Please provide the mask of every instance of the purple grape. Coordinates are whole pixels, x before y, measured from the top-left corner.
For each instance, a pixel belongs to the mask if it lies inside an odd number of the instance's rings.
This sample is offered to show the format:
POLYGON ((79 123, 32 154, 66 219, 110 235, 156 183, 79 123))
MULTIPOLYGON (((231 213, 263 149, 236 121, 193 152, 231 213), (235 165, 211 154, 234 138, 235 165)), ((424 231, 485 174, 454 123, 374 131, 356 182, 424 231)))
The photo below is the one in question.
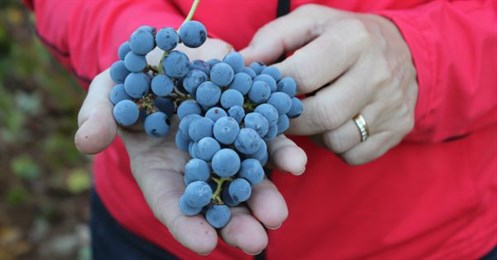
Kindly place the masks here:
POLYGON ((297 87, 296 81, 293 78, 289 77, 285 77, 278 82, 277 87, 277 91, 286 93, 287 94, 291 97, 293 97, 296 95, 297 87))
POLYGON ((210 202, 212 195, 212 191, 210 187, 206 182, 200 181, 195 181, 187 185, 187 186, 183 195, 186 204, 192 207, 196 208, 206 206, 210 202))
POLYGON ((212 107, 205 113, 205 117, 207 117, 214 121, 215 122, 220 118, 227 115, 226 111, 222 108, 218 107, 212 107))
POLYGON ((231 66, 226 63, 222 62, 215 64, 212 68, 210 74, 210 78, 213 83, 219 86, 227 86, 233 81, 234 77, 234 72, 231 66))
POLYGON ((179 79, 184 77, 190 70, 190 62, 188 56, 184 53, 180 51, 171 51, 164 59, 162 63, 165 71, 165 74, 170 77, 173 78, 179 79))
POLYGON ((255 153, 259 148, 264 141, 263 141, 255 130, 251 128, 241 128, 234 144, 235 148, 240 152, 247 155, 255 153))
POLYGON ((124 61, 120 60, 113 63, 110 68, 110 74, 111 78, 114 82, 118 84, 120 83, 124 83, 124 82, 126 78, 129 74, 130 72, 126 67, 124 61))
POLYGON ((230 52, 224 57, 223 62, 231 66, 234 72, 237 73, 241 71, 244 67, 244 61, 243 57, 240 53, 236 52, 230 52))
POLYGON ((257 75, 253 80, 254 81, 262 81, 266 82, 269 86, 270 88, 270 92, 273 93, 275 92, 277 88, 277 84, 273 77, 267 74, 259 74, 261 75, 257 75))
POLYGON ((124 60, 125 57, 131 50, 129 43, 129 41, 126 41, 121 44, 118 50, 118 56, 120 60, 124 60))
POLYGON ((205 137, 212 137, 212 131, 214 123, 211 119, 204 117, 201 118, 196 120, 195 120, 190 123, 188 132, 191 139, 196 142, 205 137))
POLYGON ((232 106, 228 111, 228 115, 233 118, 240 124, 245 116, 245 112, 242 106, 232 106))
POLYGON ((125 56, 124 61, 125 65, 128 70, 132 72, 139 72, 143 71, 146 67, 147 66, 147 62, 145 58, 145 56, 135 54, 134 52, 130 52, 125 56))
POLYGON ((276 92, 272 94, 271 94, 270 98, 267 101, 267 103, 273 105, 277 110, 279 115, 285 114, 291 109, 292 103, 290 96, 283 92, 276 92))
POLYGON ((212 159, 211 166, 213 170, 218 176, 223 177, 230 177, 236 174, 240 167, 240 158, 237 153, 233 150, 228 148, 224 148, 215 153, 212 159))
POLYGON ((166 136, 169 132, 170 127, 170 123, 166 114, 162 112, 154 112, 146 117, 144 123, 144 128, 146 133, 151 136, 156 137, 161 137, 166 136))
POLYGON ((183 79, 183 86, 187 92, 191 94, 195 94, 197 89, 200 84, 206 81, 207 81, 208 77, 204 72, 199 70, 193 69, 192 71, 191 69, 183 79))
POLYGON ((149 52, 153 50, 155 46, 155 41, 153 33, 152 33, 147 29, 143 29, 143 28, 137 30, 131 34, 129 42, 130 47, 133 52, 139 55, 145 55, 149 52))
POLYGON ((130 126, 134 124, 138 121, 140 112, 137 106, 133 101, 129 100, 122 100, 115 105, 113 109, 113 114, 114 118, 119 125, 124 126, 130 126))
POLYGON ((127 94, 133 98, 137 99, 142 97, 147 94, 150 88, 150 78, 145 73, 141 72, 134 72, 129 74, 126 78, 124 82, 124 87, 127 94))
POLYGON ((169 95, 173 92, 174 88, 174 82, 167 76, 163 74, 160 74, 153 77, 151 83, 151 89, 154 94, 160 97, 165 97, 169 95))
POLYGON ((247 95, 253 83, 251 76, 246 73, 242 72, 235 74, 234 78, 230 85, 229 84, 229 89, 233 89, 237 90, 243 95, 247 95))
POLYGON ((272 105, 267 103, 265 103, 257 106, 254 111, 259 113, 261 114, 267 119, 269 126, 275 125, 278 121, 278 112, 276 108, 272 105))
POLYGON ((213 134, 216 139, 221 143, 227 145, 234 143, 237 137, 240 130, 240 129, 239 125, 237 121, 231 117, 225 116, 226 117, 222 117, 215 122, 213 128, 213 134))
POLYGON ((207 182, 209 179, 211 171, 209 166, 207 162, 203 160, 194 158, 188 161, 185 166, 185 173, 184 178, 187 185, 195 181, 202 181, 207 182))
POLYGON ((171 27, 166 27, 159 30, 156 35, 155 41, 158 47, 164 51, 168 52, 173 50, 177 45, 179 41, 179 36, 177 32, 171 27))
POLYGON ((190 21, 186 22, 181 26, 179 30, 179 34, 180 38, 184 45, 188 47, 195 48, 200 46, 205 42, 207 38, 207 34, 205 26, 201 23, 197 21, 190 21))
POLYGON ((263 180, 264 176, 264 170, 262 166, 258 160, 251 158, 250 158, 243 161, 242 161, 240 169, 239 174, 240 177, 246 179, 251 185, 255 185, 259 183, 263 180))
POLYGON ((228 109, 234 106, 243 106, 244 100, 244 98, 242 94, 238 91, 233 89, 228 89, 222 93, 220 100, 221 106, 226 109, 228 109))
POLYGON ((303 105, 301 100, 295 97, 292 97, 292 104, 291 108, 287 113, 286 115, 290 118, 295 118, 301 115, 303 111, 303 105))
POLYGON ((269 86, 266 82, 262 81, 254 81, 250 90, 248 94, 249 100, 256 104, 258 104, 266 102, 271 94, 271 91, 269 86))
POLYGON ((215 105, 219 102, 221 95, 221 89, 215 84, 209 81, 205 81, 197 88, 196 95, 197 102, 201 105, 205 107, 211 107, 215 105))
POLYGON ((126 100, 131 100, 132 98, 125 92, 123 84, 117 84, 111 89, 110 96, 110 100, 113 105, 116 105, 119 101, 126 100))
POLYGON ((265 67, 261 72, 261 74, 266 74, 272 76, 275 81, 279 81, 280 80, 282 76, 280 70, 277 68, 273 66, 267 66, 269 67, 265 67))
POLYGON ((225 205, 213 205, 207 209, 206 214, 205 212, 206 219, 211 226, 218 229, 222 228, 228 224, 231 218, 231 213, 229 208, 225 205))
POLYGON ((244 125, 246 128, 250 128, 255 130, 258 134, 261 137, 265 136, 268 130, 269 126, 269 124, 266 118, 261 114, 257 112, 251 112, 246 115, 244 119, 244 125))
POLYGON ((181 120, 186 116, 192 114, 201 114, 202 111, 199 105, 193 100, 185 100, 178 106, 177 111, 178 118, 181 120))
POLYGON ((195 152, 196 156, 200 159, 207 161, 211 161, 215 153, 221 149, 219 142, 215 139, 211 137, 205 137, 201 139, 196 143, 195 152))

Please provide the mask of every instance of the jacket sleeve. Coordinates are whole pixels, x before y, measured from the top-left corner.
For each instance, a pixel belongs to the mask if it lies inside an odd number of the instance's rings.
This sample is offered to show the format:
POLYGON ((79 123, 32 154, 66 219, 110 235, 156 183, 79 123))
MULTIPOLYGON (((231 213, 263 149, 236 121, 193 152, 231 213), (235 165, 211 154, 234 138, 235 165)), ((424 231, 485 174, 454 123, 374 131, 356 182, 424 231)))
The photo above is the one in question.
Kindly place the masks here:
POLYGON ((150 25, 159 28, 170 26, 176 28, 183 22, 184 17, 175 6, 168 1, 162 0, 149 0, 145 1, 127 0, 73 0, 69 1, 53 0, 25 0, 26 5, 34 11, 36 22, 36 31, 39 37, 57 58, 87 87, 93 77, 108 67, 118 59, 117 50, 121 43, 127 40, 132 32, 141 25, 150 25))
POLYGON ((475 1, 433 1, 410 10, 397 10, 377 12, 393 21, 401 31, 411 51, 417 72, 419 88, 419 93, 415 113, 415 126, 412 132, 405 139, 409 141, 430 142, 437 142, 465 136, 478 129, 497 124, 497 1, 475 1))

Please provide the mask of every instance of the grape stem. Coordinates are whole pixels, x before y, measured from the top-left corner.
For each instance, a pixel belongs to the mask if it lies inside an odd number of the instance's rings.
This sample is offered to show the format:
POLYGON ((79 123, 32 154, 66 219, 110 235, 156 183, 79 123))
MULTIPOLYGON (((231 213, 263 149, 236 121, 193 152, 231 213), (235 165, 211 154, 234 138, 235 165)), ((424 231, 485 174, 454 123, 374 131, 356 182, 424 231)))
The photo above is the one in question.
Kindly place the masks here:
POLYGON ((223 202, 220 196, 222 191, 222 187, 225 181, 232 181, 232 178, 226 177, 222 177, 218 178, 212 177, 212 179, 217 185, 216 190, 213 194, 212 196, 212 200, 214 200, 216 205, 223 204, 223 202))
POLYGON ((191 20, 197 8, 200 1, 201 0, 194 0, 194 1, 186 18, 183 23, 183 24, 191 20))

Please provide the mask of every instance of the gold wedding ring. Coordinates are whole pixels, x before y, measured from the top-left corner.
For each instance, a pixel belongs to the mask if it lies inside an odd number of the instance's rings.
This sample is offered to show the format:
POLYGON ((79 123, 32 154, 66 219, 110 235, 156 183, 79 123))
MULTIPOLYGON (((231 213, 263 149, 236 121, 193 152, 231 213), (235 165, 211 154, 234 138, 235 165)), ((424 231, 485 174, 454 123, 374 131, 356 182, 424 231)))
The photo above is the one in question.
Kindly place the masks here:
POLYGON ((358 129, 360 133, 361 138, 361 142, 365 142, 368 139, 369 135, 369 129, 366 121, 362 115, 361 114, 357 114, 353 119, 354 122, 358 129))

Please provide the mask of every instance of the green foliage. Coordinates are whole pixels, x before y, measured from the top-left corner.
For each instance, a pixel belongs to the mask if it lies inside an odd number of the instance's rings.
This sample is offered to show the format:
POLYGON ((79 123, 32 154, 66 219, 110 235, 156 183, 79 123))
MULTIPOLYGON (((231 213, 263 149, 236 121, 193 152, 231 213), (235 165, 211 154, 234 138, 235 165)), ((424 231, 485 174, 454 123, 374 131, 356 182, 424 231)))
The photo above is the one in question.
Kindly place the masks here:
POLYGON ((34 180, 38 178, 40 174, 40 170, 39 167, 33 159, 29 155, 25 154, 15 157, 11 164, 11 169, 14 174, 18 177, 22 179, 29 180, 34 180))

